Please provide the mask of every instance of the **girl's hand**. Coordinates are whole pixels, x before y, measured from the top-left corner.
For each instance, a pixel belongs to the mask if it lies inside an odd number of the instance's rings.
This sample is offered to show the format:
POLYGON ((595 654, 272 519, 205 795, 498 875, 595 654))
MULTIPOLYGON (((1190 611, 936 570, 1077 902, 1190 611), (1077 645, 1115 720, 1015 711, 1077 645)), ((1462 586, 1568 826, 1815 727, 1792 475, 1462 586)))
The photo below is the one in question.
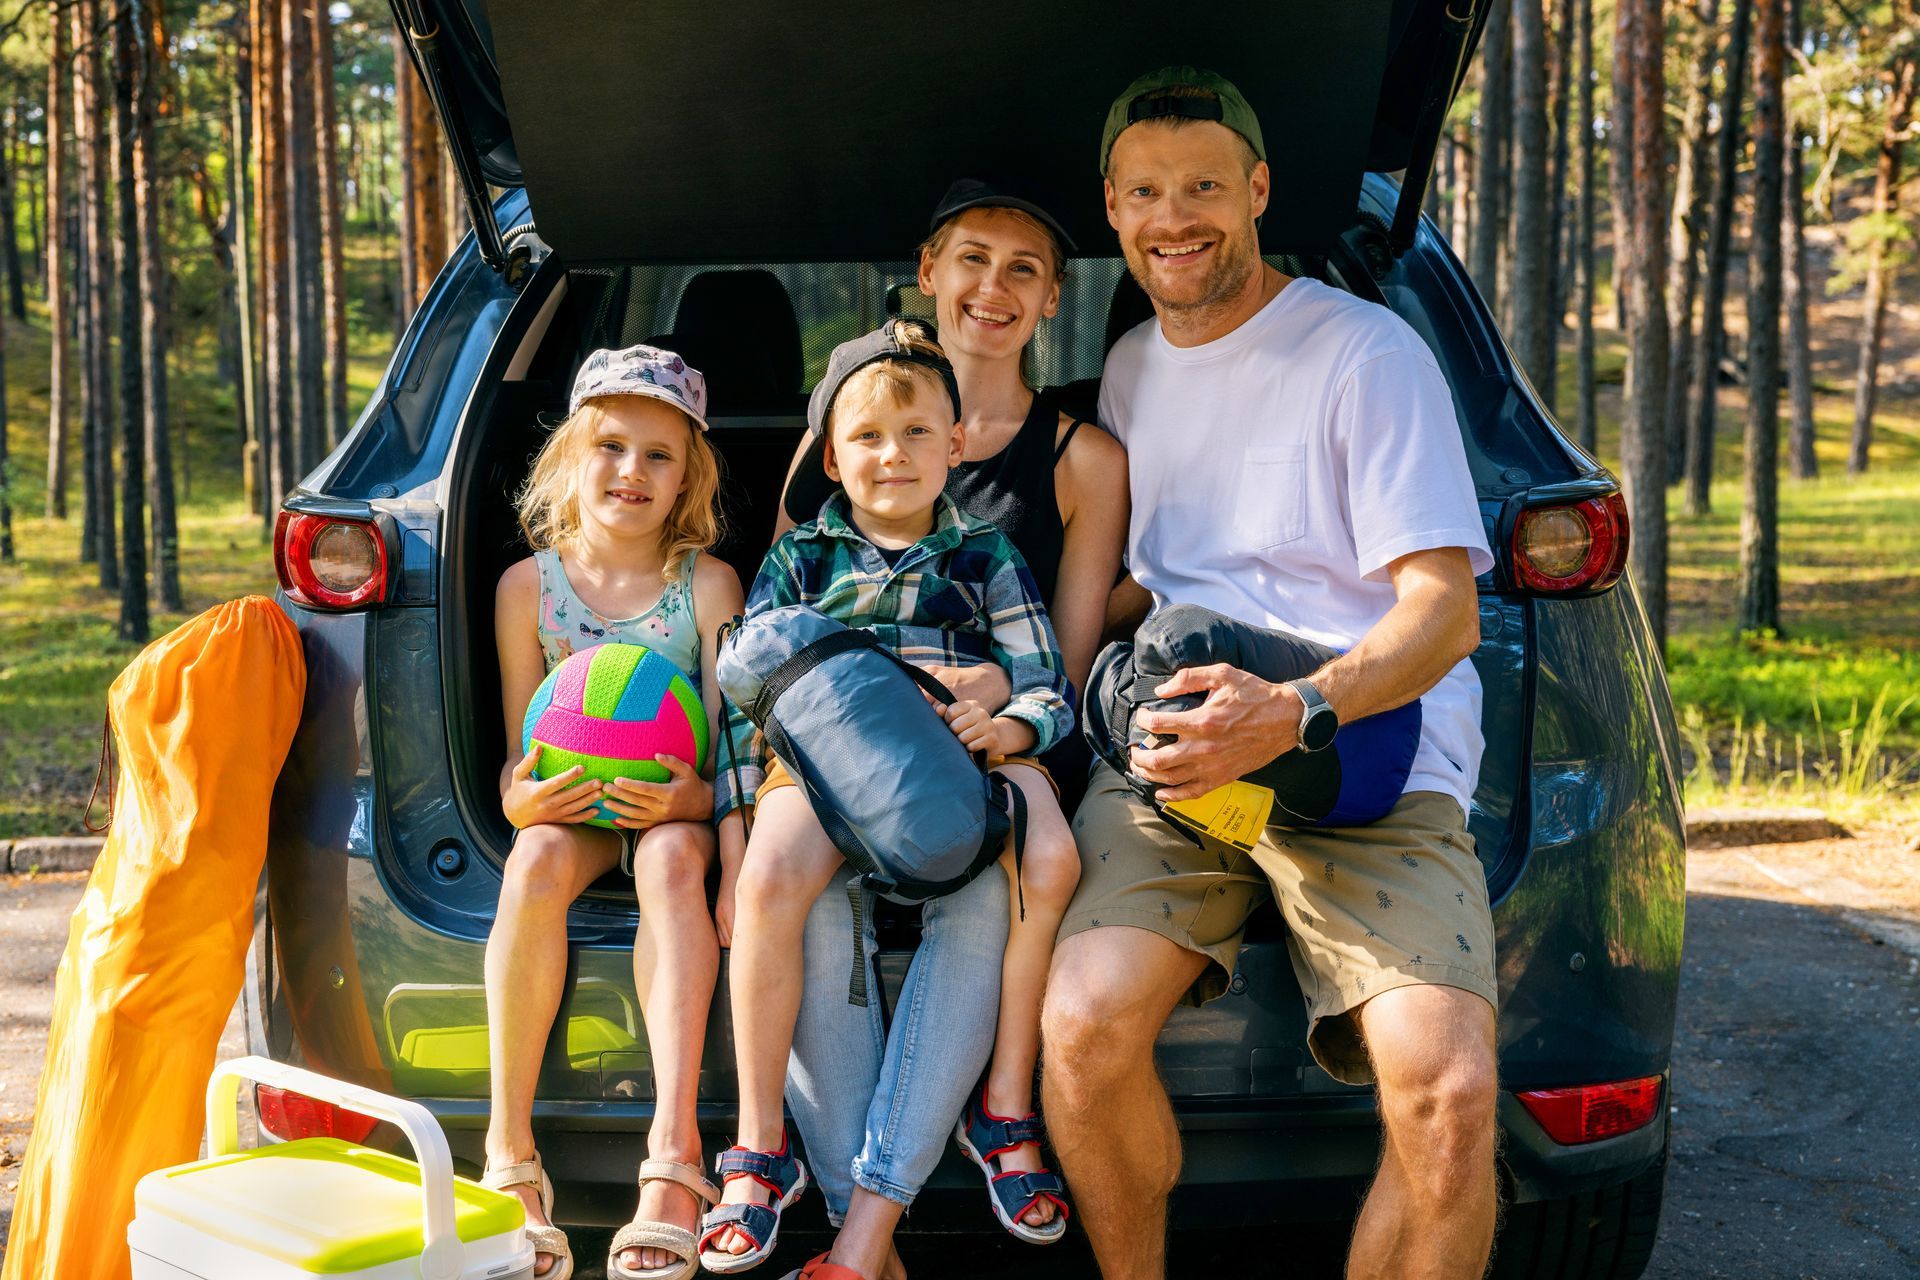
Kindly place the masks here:
POLYGON ((669 755, 659 755, 654 759, 669 771, 670 780, 662 784, 617 777, 605 800, 606 808, 616 815, 615 824, 621 828, 644 829, 669 821, 709 821, 713 810, 712 786, 687 763, 669 755))
POLYGON ((545 780, 533 778, 533 772, 542 749, 537 743, 512 770, 512 781, 503 793, 502 808, 510 823, 517 829, 545 823, 581 823, 595 816, 595 808, 605 790, 598 780, 581 780, 585 771, 578 765, 545 780))
POLYGON ((944 708, 937 708, 948 726, 969 752, 986 751, 991 755, 997 738, 996 728, 991 713, 977 702, 962 700, 944 708))

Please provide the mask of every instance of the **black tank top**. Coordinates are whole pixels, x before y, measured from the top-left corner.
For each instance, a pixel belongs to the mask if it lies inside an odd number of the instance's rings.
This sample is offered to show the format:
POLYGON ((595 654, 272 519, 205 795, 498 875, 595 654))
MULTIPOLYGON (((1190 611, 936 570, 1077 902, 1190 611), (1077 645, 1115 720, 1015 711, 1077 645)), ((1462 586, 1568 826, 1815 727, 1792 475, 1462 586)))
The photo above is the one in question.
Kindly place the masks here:
POLYGON ((1054 394, 1048 390, 1036 391, 1029 413, 1018 432, 1000 452, 983 459, 962 462, 949 473, 946 490, 960 508, 973 517, 994 523, 1025 558, 1039 588, 1042 602, 1051 606, 1064 544, 1064 531, 1055 488, 1054 469, 1081 424, 1076 420, 1056 446, 1059 411, 1054 394))

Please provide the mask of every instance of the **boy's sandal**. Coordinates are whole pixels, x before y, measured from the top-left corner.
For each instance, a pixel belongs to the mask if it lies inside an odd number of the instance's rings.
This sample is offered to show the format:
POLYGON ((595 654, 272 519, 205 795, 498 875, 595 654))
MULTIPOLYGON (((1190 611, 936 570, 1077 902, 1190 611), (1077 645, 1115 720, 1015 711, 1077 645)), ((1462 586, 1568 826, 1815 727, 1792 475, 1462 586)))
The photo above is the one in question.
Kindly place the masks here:
POLYGON ((999 1157, 1027 1143, 1040 1144, 1044 1139, 1044 1128, 1037 1113, 1018 1118, 998 1117, 986 1110, 984 1085, 978 1097, 968 1102, 956 1130, 956 1138, 965 1156, 986 1175, 991 1209, 1002 1226, 1017 1238, 1032 1244, 1053 1244, 1064 1236, 1070 1210, 1064 1198, 1065 1187, 1058 1175, 1045 1168, 1035 1171, 1001 1170, 996 1166, 999 1157), (1023 1215, 1043 1198, 1056 1206, 1055 1217, 1043 1226, 1033 1226, 1023 1221, 1023 1215))
MULTIPOLYGON (((530 1159, 497 1169, 489 1168, 482 1173, 481 1185, 492 1190, 505 1191, 514 1186, 524 1185, 536 1188, 543 1214, 551 1218, 554 1199, 553 1188, 536 1151, 530 1159)), ((569 1280, 573 1273, 574 1262, 567 1236, 560 1228, 550 1225, 538 1225, 528 1222, 525 1227, 526 1238, 537 1254, 546 1254, 556 1259, 552 1267, 535 1280, 569 1280)))
MULTIPOLYGON (((609 1280, 687 1280, 698 1271, 698 1243, 695 1231, 665 1222, 635 1220, 623 1227, 615 1237, 610 1248, 606 1269, 609 1280), (665 1267, 645 1268, 627 1268, 619 1260, 623 1250, 651 1248, 673 1253, 681 1260, 665 1267)), ((720 1191, 705 1178, 700 1167, 690 1163, 648 1159, 639 1166, 638 1186, 654 1181, 671 1181, 687 1189, 707 1208, 720 1199, 720 1191)))
POLYGON ((860 1272, 844 1265, 828 1262, 829 1254, 821 1253, 800 1268, 788 1274, 783 1280, 867 1280, 860 1272))
POLYGON ((735 1146, 719 1154, 715 1164, 724 1184, 745 1176, 760 1184, 774 1194, 772 1203, 720 1204, 702 1218, 702 1233, 698 1242, 700 1266, 717 1274, 730 1274, 758 1266, 775 1250, 781 1213, 799 1199, 809 1184, 805 1165, 791 1153, 791 1141, 784 1132, 779 1151, 761 1152, 735 1146), (747 1237, 755 1246, 745 1253, 735 1254, 708 1247, 730 1228, 747 1237))

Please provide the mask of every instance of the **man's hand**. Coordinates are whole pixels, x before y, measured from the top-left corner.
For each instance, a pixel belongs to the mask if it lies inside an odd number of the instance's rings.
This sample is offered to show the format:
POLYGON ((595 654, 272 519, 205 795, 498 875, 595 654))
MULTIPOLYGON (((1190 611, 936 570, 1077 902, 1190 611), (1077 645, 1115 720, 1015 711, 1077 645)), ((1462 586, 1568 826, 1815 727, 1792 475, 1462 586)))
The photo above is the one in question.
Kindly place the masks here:
POLYGON ((549 779, 537 779, 532 776, 542 747, 536 744, 512 770, 510 783, 503 793, 502 806, 506 817, 516 830, 547 823, 571 824, 584 822, 595 816, 595 807, 603 795, 603 785, 597 780, 582 781, 584 770, 579 765, 569 768, 549 779))
POLYGON ((1156 697, 1166 698, 1204 692, 1206 701, 1188 712, 1139 710, 1134 721, 1145 732, 1179 740, 1150 749, 1136 748, 1131 752, 1132 771, 1144 780, 1160 785, 1159 800, 1172 801, 1197 798, 1266 764, 1296 746, 1303 706, 1297 694, 1284 684, 1272 684, 1223 663, 1180 670, 1155 690, 1156 697))
POLYGON ((655 760, 669 771, 670 779, 665 783, 653 783, 617 777, 605 800, 606 808, 616 815, 615 826, 643 830, 662 823, 674 821, 706 821, 712 816, 713 787, 688 764, 670 755, 657 755, 655 760))

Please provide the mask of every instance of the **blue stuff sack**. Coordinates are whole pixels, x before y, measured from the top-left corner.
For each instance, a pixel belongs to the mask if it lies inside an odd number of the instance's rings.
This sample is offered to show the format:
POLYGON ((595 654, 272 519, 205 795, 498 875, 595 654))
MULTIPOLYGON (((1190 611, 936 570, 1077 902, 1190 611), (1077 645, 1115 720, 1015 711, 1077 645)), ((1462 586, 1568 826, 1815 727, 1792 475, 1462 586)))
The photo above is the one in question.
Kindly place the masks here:
POLYGON ((736 624, 717 655, 716 677, 723 694, 753 722, 809 801, 828 836, 857 873, 847 888, 854 908, 856 955, 849 1000, 866 1004, 865 893, 875 893, 906 905, 955 892, 997 861, 1011 831, 1018 865, 1025 801, 1018 789, 985 769, 984 757, 970 755, 921 693, 950 705, 956 699, 938 680, 901 659, 866 630, 850 628, 804 605, 770 609, 736 624))
MULTIPOLYGON (((1136 708, 1179 712, 1201 704, 1202 694, 1156 699, 1152 691, 1179 670, 1221 662, 1274 683, 1307 677, 1340 654, 1338 650, 1283 631, 1252 626, 1196 605, 1174 605, 1155 613, 1140 627, 1132 643, 1116 642, 1101 652, 1089 680, 1082 729, 1092 749, 1171 822, 1187 830, 1155 802, 1156 787, 1130 774, 1128 748, 1146 745, 1147 734, 1133 724, 1136 708)), ((1385 816, 1402 797, 1420 741, 1421 709, 1417 699, 1398 708, 1341 725, 1331 746, 1313 753, 1294 748, 1242 778, 1276 793, 1268 825, 1304 827, 1360 826, 1385 816)))

